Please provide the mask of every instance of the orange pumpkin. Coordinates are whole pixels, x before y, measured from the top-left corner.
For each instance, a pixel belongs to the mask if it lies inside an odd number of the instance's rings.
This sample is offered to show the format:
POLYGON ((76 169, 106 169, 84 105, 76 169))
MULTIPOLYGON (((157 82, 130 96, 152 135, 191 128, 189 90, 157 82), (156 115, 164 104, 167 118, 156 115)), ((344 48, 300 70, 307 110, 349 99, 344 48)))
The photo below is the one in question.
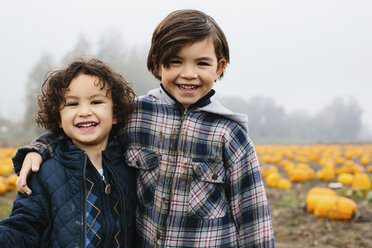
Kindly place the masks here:
POLYGON ((275 172, 271 173, 266 177, 266 182, 269 187, 277 187, 281 178, 279 174, 275 172))
POLYGON ((278 186, 276 186, 280 189, 287 190, 291 189, 291 183, 288 179, 282 178, 279 181, 278 186))
POLYGON ((314 210, 314 214, 319 217, 326 218, 328 218, 336 220, 348 220, 352 219, 353 215, 357 210, 357 206, 355 202, 351 199, 345 197, 339 196, 323 196, 318 201, 314 210))
POLYGON ((9 189, 12 190, 16 190, 16 184, 18 177, 16 174, 13 174, 6 179, 6 184, 7 184, 9 189))
POLYGON ((344 173, 348 173, 349 171, 349 169, 347 167, 343 166, 341 167, 335 168, 335 173, 339 175, 340 174, 344 173))
POLYGON ((348 173, 342 173, 338 176, 337 180, 339 180, 337 181, 345 185, 351 185, 353 183, 354 177, 352 174, 348 173))
POLYGON ((278 168, 276 166, 272 165, 271 165, 267 168, 263 168, 262 171, 262 177, 265 178, 270 174, 274 172, 275 173, 279 172, 278 171, 278 168))
POLYGON ((295 182, 301 182, 305 181, 308 177, 306 170, 297 168, 293 168, 289 173, 289 177, 290 181, 295 182))
POLYGON ((335 170, 333 168, 329 167, 326 167, 322 169, 317 172, 317 178, 322 180, 329 181, 333 180, 335 176, 335 170))
POLYGON ((361 158, 361 164, 366 165, 370 164, 371 160, 370 155, 368 154, 363 154, 361 158))
POLYGON ((0 195, 2 195, 6 193, 8 189, 8 188, 5 182, 4 183, 4 178, 0 176, 0 195))
POLYGON ((335 191, 331 189, 323 187, 314 187, 307 192, 306 203, 306 207, 308 212, 313 212, 317 203, 321 197, 322 198, 324 196, 335 196, 337 195, 335 191))
POLYGON ((361 190, 364 196, 370 191, 371 187, 371 183, 368 174, 364 173, 358 173, 354 175, 354 179, 352 185, 352 190, 361 190))

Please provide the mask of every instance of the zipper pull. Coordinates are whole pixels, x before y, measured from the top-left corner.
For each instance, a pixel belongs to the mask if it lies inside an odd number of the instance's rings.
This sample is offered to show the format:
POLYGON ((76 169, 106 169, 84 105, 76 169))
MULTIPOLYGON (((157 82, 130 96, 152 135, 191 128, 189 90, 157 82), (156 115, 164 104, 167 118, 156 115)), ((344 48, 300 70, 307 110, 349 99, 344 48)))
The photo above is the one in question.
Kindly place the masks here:
POLYGON ((111 192, 111 185, 106 179, 103 175, 102 178, 102 179, 105 184, 105 191, 104 189, 105 194, 109 195, 111 192))

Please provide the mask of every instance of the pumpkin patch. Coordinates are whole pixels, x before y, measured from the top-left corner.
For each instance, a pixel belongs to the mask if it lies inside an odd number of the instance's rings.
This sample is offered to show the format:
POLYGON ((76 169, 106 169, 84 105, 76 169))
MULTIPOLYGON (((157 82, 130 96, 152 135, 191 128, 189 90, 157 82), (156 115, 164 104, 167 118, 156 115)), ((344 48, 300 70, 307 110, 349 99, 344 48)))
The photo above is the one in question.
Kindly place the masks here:
POLYGON ((13 172, 13 166, 12 157, 15 155, 16 149, 12 148, 4 148, 0 149, 0 196, 10 191, 12 191, 16 190, 16 182, 18 178, 13 172))
POLYGON ((280 190, 291 190, 294 186, 301 187, 301 184, 308 185, 312 185, 306 197, 303 201, 306 207, 307 212, 311 213, 320 218, 326 218, 334 220, 351 220, 358 209, 357 203, 353 197, 357 196, 368 201, 372 201, 371 190, 371 177, 372 166, 370 157, 372 153, 372 145, 293 145, 287 146, 281 145, 255 146, 259 159, 262 173, 264 178, 266 178, 265 183, 269 188, 276 188, 280 190))

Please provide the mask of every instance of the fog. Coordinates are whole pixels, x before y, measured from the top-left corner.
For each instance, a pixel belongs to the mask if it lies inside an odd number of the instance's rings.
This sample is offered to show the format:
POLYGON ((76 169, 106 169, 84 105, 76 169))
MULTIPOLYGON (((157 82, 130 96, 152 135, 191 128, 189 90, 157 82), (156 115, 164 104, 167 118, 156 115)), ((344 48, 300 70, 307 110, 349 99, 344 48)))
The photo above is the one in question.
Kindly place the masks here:
POLYGON ((183 8, 192 8, 201 10, 212 16, 219 24, 226 34, 230 46, 231 62, 222 81, 218 81, 215 86, 218 96, 239 98, 248 102, 256 97, 271 98, 275 104, 283 108, 283 114, 290 114, 303 111, 310 115, 316 115, 339 99, 359 104, 361 108, 362 124, 368 128, 372 128, 372 58, 372 2, 367 0, 356 1, 342 0, 296 0, 224 1, 216 0, 188 1, 184 0, 174 1, 118 1, 111 0, 105 1, 70 0, 64 1, 10 1, 0 0, 0 55, 1 84, 0 99, 0 116, 20 121, 24 116, 26 105, 26 82, 34 66, 45 53, 51 54, 55 60, 61 60, 76 44, 83 35, 92 45, 100 43, 98 39, 111 31, 119 33, 128 49, 141 47, 148 49, 152 33, 157 24, 171 11, 183 8))

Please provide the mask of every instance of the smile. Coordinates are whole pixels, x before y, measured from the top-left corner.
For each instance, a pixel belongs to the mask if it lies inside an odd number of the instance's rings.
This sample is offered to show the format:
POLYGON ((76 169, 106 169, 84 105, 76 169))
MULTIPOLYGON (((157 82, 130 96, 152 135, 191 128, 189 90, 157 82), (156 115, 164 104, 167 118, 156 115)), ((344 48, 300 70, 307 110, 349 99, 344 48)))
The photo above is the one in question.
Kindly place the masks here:
POLYGON ((76 127, 81 128, 87 128, 91 127, 96 126, 99 124, 95 122, 89 122, 87 123, 79 123, 75 125, 76 127))
POLYGON ((178 87, 184 90, 193 90, 198 88, 200 86, 194 85, 178 85, 178 87))

